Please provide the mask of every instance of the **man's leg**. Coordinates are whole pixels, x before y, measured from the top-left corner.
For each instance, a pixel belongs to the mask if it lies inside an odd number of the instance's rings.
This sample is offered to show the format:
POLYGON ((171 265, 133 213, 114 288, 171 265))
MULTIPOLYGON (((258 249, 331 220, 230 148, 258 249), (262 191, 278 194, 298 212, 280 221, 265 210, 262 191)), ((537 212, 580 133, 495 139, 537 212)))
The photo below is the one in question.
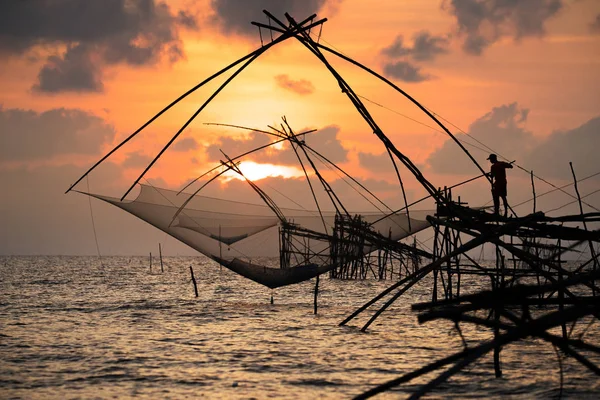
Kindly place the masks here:
POLYGON ((502 197, 504 208, 504 217, 506 217, 508 212, 508 204, 506 195, 502 196, 502 197))
POLYGON ((496 192, 495 190, 492 190, 493 201, 494 205, 494 212, 497 216, 499 214, 500 198, 498 197, 500 197, 496 192))

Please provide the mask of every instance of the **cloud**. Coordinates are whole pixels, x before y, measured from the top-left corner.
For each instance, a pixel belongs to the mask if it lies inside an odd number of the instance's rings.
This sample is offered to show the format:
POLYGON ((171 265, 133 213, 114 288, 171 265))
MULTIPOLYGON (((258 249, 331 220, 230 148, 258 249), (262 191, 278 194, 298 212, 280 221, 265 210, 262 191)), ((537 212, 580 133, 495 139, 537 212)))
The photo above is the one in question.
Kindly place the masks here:
MULTIPOLYGON (((471 124, 468 130, 469 136, 460 133, 455 135, 486 170, 488 161, 485 160, 491 151, 485 149, 478 141, 488 146, 498 154, 505 157, 511 161, 516 159, 520 160, 524 158, 529 150, 534 146, 535 140, 531 132, 525 130, 524 126, 526 122, 529 110, 522 108, 516 102, 497 107, 471 124), (481 149, 480 151, 464 143, 469 143, 481 149)), ((427 162, 434 172, 442 174, 468 174, 478 172, 476 168, 454 141, 447 139, 441 147, 429 156, 427 162)))
POLYGON ((391 77, 407 82, 411 83, 420 82, 433 78, 428 74, 424 74, 420 72, 421 68, 413 65, 406 61, 398 61, 390 63, 384 65, 384 74, 391 77))
MULTIPOLYGON (((292 178, 274 177, 268 177, 255 183, 268 194, 280 208, 292 208, 296 209, 300 207, 310 210, 316 210, 314 199, 305 177, 292 178)), ((220 198, 237 199, 245 202, 257 204, 264 204, 257 194, 250 187, 247 182, 236 179, 233 179, 225 183, 213 183, 208 185, 202 190, 201 195, 220 198)), ((348 180, 334 179, 327 181, 333 190, 349 211, 375 211, 373 205, 357 192, 355 184, 349 185, 348 180)), ((389 183, 383 180, 369 179, 354 178, 388 204, 392 208, 399 208, 403 206, 403 201, 399 185, 394 183, 389 183)), ((316 177, 311 177, 311 181, 315 195, 322 210, 334 210, 331 200, 316 177)), ((359 192, 366 196, 381 209, 386 209, 381 204, 375 201, 362 190, 358 188, 359 192)), ((408 192, 409 201, 414 198, 413 193, 408 192)), ((199 182, 197 187, 203 184, 199 182)))
POLYGON ((275 78, 277 85, 282 88, 300 95, 306 95, 314 93, 314 85, 310 81, 302 79, 297 81, 290 79, 288 75, 282 74, 284 75, 277 75, 275 78))
POLYGON ((563 7, 563 0, 530 0, 524 1, 508 0, 450 0, 443 3, 443 7, 456 17, 459 34, 464 37, 463 50, 469 54, 481 55, 485 49, 503 37, 511 37, 517 41, 523 38, 533 36, 539 37, 544 35, 545 31, 544 26, 547 20, 556 15, 563 7))
POLYGON ((186 152, 186 151, 198 149, 200 147, 198 143, 194 138, 188 137, 179 140, 172 145, 171 148, 173 151, 180 152, 186 152))
MULTIPOLYGON (((358 189, 362 194, 367 196, 368 201, 358 194, 354 188, 349 186, 346 182, 340 179, 331 182, 331 187, 342 200, 349 210, 353 210, 357 211, 364 210, 373 210, 375 207, 381 210, 387 210, 387 208, 370 196, 365 193, 363 189, 358 189)), ((391 209, 397 209, 404 206, 402 193, 400 185, 395 182, 391 183, 385 180, 357 178, 357 181, 373 193, 391 209)), ((406 195, 409 202, 415 200, 414 193, 412 190, 407 190, 406 195)))
POLYGON ((184 10, 179 10, 175 18, 177 23, 182 26, 188 29, 193 30, 199 30, 198 22, 195 15, 194 15, 188 11, 184 10))
POLYGON ((341 163, 347 161, 347 157, 348 151, 344 148, 338 135, 340 131, 340 127, 333 125, 318 130, 317 132, 306 135, 305 140, 307 144, 325 157, 330 161, 334 163, 341 163))
POLYGON ((595 19, 590 25, 590 30, 594 33, 600 33, 600 14, 598 14, 595 19))
POLYGON ((146 167, 152 161, 152 157, 138 152, 131 152, 133 153, 128 153, 126 158, 121 165, 126 168, 137 168, 146 167))
POLYGON ((48 159, 58 155, 71 154, 97 154, 103 145, 112 141, 115 136, 115 131, 113 127, 101 118, 79 109, 54 109, 39 113, 33 110, 11 109, 0 108, 0 159, 4 161, 22 161, 48 159))
MULTIPOLYGON (((597 160, 597 145, 600 141, 600 115, 573 129, 556 131, 542 139, 536 139, 533 134, 525 129, 529 110, 522 108, 515 102, 497 107, 471 124, 468 130, 470 137, 460 133, 455 135, 486 170, 490 167, 486 157, 493 152, 510 161, 516 160, 517 165, 529 170, 533 170, 536 175, 550 179, 572 179, 568 161, 573 162, 576 173, 580 178, 600 171, 597 160), (492 150, 484 150, 483 144, 489 146, 492 150), (476 149, 466 143, 473 144, 482 150, 476 149)), ((427 162, 433 172, 443 174, 477 174, 477 169, 453 141, 447 139, 442 146, 428 157, 427 162)))
POLYGON ((397 57, 401 57, 406 56, 411 54, 412 48, 404 46, 404 39, 402 35, 398 35, 394 41, 391 45, 381 50, 381 53, 386 56, 394 58, 397 57))
MULTIPOLYGON (((260 132, 252 131, 247 136, 237 137, 221 136, 216 143, 207 146, 206 151, 209 160, 217 162, 225 159, 221 151, 225 152, 230 158, 233 158, 271 142, 271 138, 267 135, 260 132)), ((260 156, 260 153, 256 153, 248 158, 255 159, 260 156)), ((263 152, 268 150, 262 150, 263 152)))
POLYGON ((422 31, 413 35, 413 43, 412 47, 406 46, 402 35, 397 36, 393 43, 389 46, 381 50, 381 54, 387 57, 390 61, 384 64, 383 69, 385 75, 407 82, 420 82, 432 79, 434 77, 422 72, 420 67, 408 61, 409 58, 417 62, 432 61, 439 55, 447 53, 449 43, 448 39, 441 36, 432 36, 428 31, 422 31))
MULTIPOLYGON (((241 6, 239 0, 212 0, 211 4, 214 12, 214 17, 221 30, 226 34, 235 34, 253 37, 259 37, 256 26, 251 25, 251 21, 263 22, 267 23, 267 18, 263 12, 264 8, 287 25, 287 19, 283 16, 286 11, 298 21, 302 20, 311 15, 323 9, 326 5, 329 6, 329 10, 333 12, 338 1, 332 0, 248 0, 241 6)), ((273 25, 278 26, 273 21, 273 25)), ((262 36, 265 37, 265 31, 262 36)))
MULTIPOLYGON (((207 147, 207 155, 210 161, 218 161, 224 159, 220 149, 224 151, 228 156, 232 158, 277 140, 276 138, 260 132, 253 131, 249 135, 240 137, 220 137, 217 143, 212 144, 207 147)), ((348 151, 343 147, 338 136, 339 131, 339 127, 335 126, 329 126, 312 133, 305 135, 304 139, 306 144, 321 154, 333 163, 339 163, 347 161, 347 155, 348 151)), ((260 163, 268 163, 277 165, 298 166, 298 160, 296 155, 287 142, 284 142, 282 148, 269 147, 246 157, 247 160, 251 160, 260 163)), ((296 134, 307 129, 302 129, 295 132, 296 134)), ((304 156, 302 158, 304 162, 304 156)))
POLYGON ((83 92, 99 92, 103 91, 103 84, 101 80, 101 70, 98 65, 92 60, 93 54, 86 45, 77 45, 68 49, 62 57, 54 56, 48 57, 47 62, 42 68, 38 75, 38 83, 34 84, 32 89, 37 92, 55 93, 64 91, 83 92))
POLYGON ((391 58, 409 56, 416 61, 430 61, 439 55, 447 53, 449 43, 448 39, 441 36, 432 36, 428 31, 423 31, 416 33, 413 37, 413 47, 405 47, 403 42, 404 40, 402 35, 397 36, 394 42, 389 47, 382 49, 382 54, 383 54, 391 58))
POLYGON ((574 169, 579 179, 580 178, 600 171, 600 166, 598 162, 598 144, 600 144, 600 115, 575 128, 568 130, 555 131, 529 153, 524 163, 537 174, 560 179, 572 179, 569 162, 573 162, 574 169))
POLYGON ((100 71, 103 67, 120 63, 135 66, 154 64, 165 53, 172 63, 182 57, 183 53, 178 34, 178 27, 197 29, 194 18, 187 10, 174 14, 166 3, 153 0, 105 0, 101 2, 82 0, 67 0, 57 1, 30 0, 14 2, 0 2, 0 54, 19 56, 38 46, 43 46, 55 51, 67 47, 62 53, 51 55, 42 69, 34 88, 39 92, 80 91, 98 91, 102 89, 100 71))
POLYGON ((358 152, 359 164, 364 168, 374 172, 389 172, 393 169, 393 165, 387 153, 378 154, 358 152))

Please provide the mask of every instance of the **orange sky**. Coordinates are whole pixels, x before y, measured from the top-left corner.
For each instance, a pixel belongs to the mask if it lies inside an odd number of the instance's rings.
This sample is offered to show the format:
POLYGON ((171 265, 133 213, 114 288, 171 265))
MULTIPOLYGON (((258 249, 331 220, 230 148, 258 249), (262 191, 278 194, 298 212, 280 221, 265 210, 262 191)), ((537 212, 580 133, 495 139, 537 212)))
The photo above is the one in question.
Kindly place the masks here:
MULTIPOLYGON (((597 115, 599 100, 598 91, 590 89, 599 87, 600 36, 590 34, 587 27, 588 20, 600 7, 593 1, 568 2, 559 15, 546 21, 547 36, 526 38, 517 42, 510 37, 503 38, 489 48, 482 57, 462 54, 458 40, 451 43, 451 52, 423 67, 436 78, 422 83, 398 83, 416 98, 463 129, 495 106, 515 101, 531 110, 527 127, 537 135, 546 135, 555 129, 573 127, 597 115)), ((199 32, 180 32, 187 59, 171 65, 164 61, 157 65, 140 68, 118 66, 109 68, 105 74, 105 92, 98 94, 62 94, 47 96, 32 93, 30 89, 41 64, 14 59, 2 65, 2 103, 4 108, 22 108, 40 111, 57 106, 88 109, 110 121, 121 135, 127 134, 172 99, 215 71, 259 45, 258 36, 253 40, 224 36, 210 26, 201 23, 199 32)), ((216 99, 194 125, 207 121, 235 123, 264 128, 284 114, 298 127, 341 125, 342 137, 349 148, 358 145, 371 146, 372 139, 328 72, 298 43, 287 43, 258 61, 216 99), (277 87, 273 77, 284 73, 293 79, 309 79, 317 90, 310 96, 300 96, 277 87)), ((380 72, 382 61, 380 50, 390 44, 399 33, 409 40, 416 31, 427 30, 436 35, 455 34, 455 19, 441 8, 439 1, 408 2, 380 1, 375 7, 363 1, 342 1, 323 28, 323 39, 337 49, 380 72)), ((427 123, 427 118, 382 85, 353 68, 338 62, 341 72, 359 94, 427 123)), ((211 85, 156 123, 156 130, 174 131, 216 85, 211 85)), ((394 120, 393 125, 402 124, 404 133, 428 130, 389 112, 380 115, 381 121, 394 120)), ((209 14, 209 4, 201 4, 200 15, 209 14)), ((427 154, 427 148, 418 147, 414 154, 427 154)), ((427 140, 426 147, 434 146, 437 140, 427 140)))
MULTIPOLYGON (((432 110, 463 130, 497 107, 517 103, 518 108, 530 110, 519 126, 541 141, 557 130, 570 131, 600 115, 600 34, 593 24, 600 11, 600 3, 594 0, 563 1, 561 10, 541 20, 541 32, 522 34, 512 24, 516 18, 496 27, 481 25, 479 33, 494 37, 479 55, 466 54, 462 48, 467 34, 460 29, 450 1, 433 0, 413 2, 344 0, 325 2, 318 17, 328 17, 322 32, 321 42, 384 74, 387 63, 407 60, 429 79, 419 82, 408 82, 386 75, 394 82, 432 110), (413 37, 423 31, 446 40, 445 51, 423 61, 407 56, 392 58, 382 53, 401 34, 405 48, 414 46, 413 37)), ((98 117, 114 128, 116 137, 100 145, 96 154, 59 154, 49 158, 5 160, 0 168, 33 167, 44 165, 74 165, 82 172, 107 151, 171 101, 197 83, 260 45, 258 30, 253 37, 225 32, 215 24, 213 2, 167 1, 173 16, 181 9, 196 17, 197 29, 178 28, 177 32, 185 57, 172 63, 162 52, 157 62, 142 65, 120 62, 102 64, 102 91, 60 91, 49 95, 32 89, 48 56, 64 54, 76 42, 57 41, 28 47, 27 52, 5 54, 0 62, 1 110, 22 109, 41 113, 56 108, 79 109, 98 117)), ((181 138, 194 138, 199 147, 185 152, 168 152, 148 176, 161 179, 167 186, 178 187, 188 179, 212 167, 205 150, 225 136, 236 138, 249 137, 246 131, 203 125, 208 122, 228 123, 263 129, 272 124, 279 124, 284 114, 294 129, 338 127, 336 140, 347 150, 347 160, 339 165, 359 178, 383 178, 395 185, 390 165, 385 173, 359 165, 359 153, 382 154, 384 148, 352 106, 328 71, 300 44, 290 40, 262 56, 228 86, 185 131, 181 138), (290 81, 303 81, 313 92, 304 95, 282 87, 280 75, 290 81)), ((397 93, 353 66, 329 56, 332 63, 358 94, 388 137, 439 185, 456 182, 470 173, 446 176, 428 166, 428 158, 448 140, 422 112, 397 93)), ((225 79, 220 78, 203 87, 157 121, 111 160, 119 165, 132 153, 152 158, 193 112, 225 79)), ((142 169, 140 165, 125 171, 119 179, 120 188, 125 189, 142 169)), ((487 150, 471 149, 475 158, 486 167, 487 150)), ((527 18, 527 5, 520 5, 517 11, 527 18)), ((244 7, 261 7, 255 2, 246 2, 244 7)), ((519 160, 526 168, 529 160, 519 160)), ((407 183, 417 191, 418 184, 407 183)))

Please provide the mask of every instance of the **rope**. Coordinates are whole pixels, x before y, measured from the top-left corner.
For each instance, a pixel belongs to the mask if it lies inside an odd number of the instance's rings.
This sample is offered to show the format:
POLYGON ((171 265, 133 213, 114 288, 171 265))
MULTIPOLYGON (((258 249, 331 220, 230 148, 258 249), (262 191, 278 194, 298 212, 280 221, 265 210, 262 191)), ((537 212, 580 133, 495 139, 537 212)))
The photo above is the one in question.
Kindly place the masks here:
MULTIPOLYGON (((446 133, 439 129, 408 116, 365 97, 357 94, 357 96, 375 105, 397 114, 401 116, 414 122, 429 128, 438 133, 444 134, 446 133)), ((486 152, 490 150, 485 150, 473 144, 457 138, 457 140, 466 145, 470 146, 483 152, 486 152)), ((345 55, 341 50, 329 42, 324 39, 321 39, 330 47, 335 50, 340 54, 345 55)), ((431 110, 425 106, 425 108, 434 114, 439 116, 439 114, 435 113, 431 110)), ((456 128, 463 133, 459 128, 452 124, 456 128)), ((471 137, 473 140, 478 141, 473 138, 467 134, 467 136, 471 137)))
MULTIPOLYGON (((445 135, 445 132, 439 129, 418 120, 408 116, 388 107, 387 107, 364 96, 356 94, 357 96, 376 106, 380 107, 403 117, 409 120, 426 127, 432 130, 437 133, 445 135)), ((462 139, 457 138, 460 142, 473 148, 481 151, 485 153, 489 151, 477 146, 462 139)))
MULTIPOLYGON (((169 200, 160 190, 150 183, 146 177, 142 178, 145 180, 147 184, 151 187, 168 202, 174 207, 177 207, 174 203, 169 200)), ((198 224, 193 218, 189 216, 183 211, 181 212, 188 217, 192 221, 201 229, 207 232, 208 235, 203 235, 210 237, 210 232, 208 232, 206 228, 198 224)), ((247 258, 250 259, 250 257, 246 254, 242 252, 238 249, 229 245, 228 244, 228 248, 231 250, 232 249, 242 256, 247 258)))
MULTIPOLYGON (((552 193, 570 186, 574 186, 574 183, 570 183, 562 186, 558 188, 553 189, 536 196, 537 199, 546 195, 552 193)), ((594 177, 600 175, 600 171, 590 175, 584 178, 580 179, 577 180, 578 183, 594 177)), ((530 199, 522 202, 514 206, 515 208, 533 201, 533 198, 530 199)), ((583 197, 586 197, 596 192, 593 192, 583 197)), ((568 203, 567 205, 574 203, 575 201, 568 203)), ((552 210, 550 211, 554 211, 556 210, 552 210)))
MULTIPOLYGON (((570 205, 578 202, 578 200, 574 200, 561 206, 551 210, 547 211, 547 213, 549 213, 560 210, 561 209, 570 205)), ((581 199, 583 199, 598 192, 600 192, 600 189, 598 189, 594 191, 589 193, 586 195, 581 197, 581 199)))
MULTIPOLYGON (((101 253, 99 248, 99 244, 98 240, 97 235, 93 213, 91 200, 91 196, 87 196, 88 198, 89 207, 91 220, 94 236, 95 244, 97 252, 98 257, 100 261, 101 266, 105 266, 103 265, 101 253)), ((86 176, 87 191, 90 193, 89 180, 89 176, 86 176)))
MULTIPOLYGON (((380 212, 385 214, 385 212, 381 209, 365 195, 342 175, 330 165, 322 160, 319 153, 315 153, 319 161, 327 168, 332 172, 338 176, 338 178, 348 185, 348 186, 362 197, 370 204, 374 207, 380 212)), ((392 219, 392 222, 410 236, 414 236, 417 232, 412 233, 401 225, 396 221, 392 219)), ((389 206, 382 201, 380 199, 376 198, 379 202, 391 212, 391 214, 385 216, 387 217, 396 214, 389 206)), ((380 218, 374 222, 379 222, 386 218, 380 218)), ((419 242, 429 250, 432 250, 423 244, 419 242)), ((406 207, 402 208, 406 210, 406 207)), ((408 213, 407 216, 408 219, 408 213)))
MULTIPOLYGON (((507 158, 471 135, 460 128, 434 111, 427 108, 430 112, 454 127, 461 133, 468 136, 475 141, 483 146, 491 152, 499 155, 503 159, 508 161, 508 158, 507 158)), ((543 178, 533 173, 534 172, 525 168, 513 161, 512 164, 516 165, 515 166, 528 174, 532 175, 539 180, 560 191, 572 198, 577 198, 570 193, 566 192, 566 191, 543 178)), ((595 210, 600 212, 599 209, 587 203, 583 203, 589 207, 595 210)))
MULTIPOLYGON (((485 149, 479 147, 465 141, 457 138, 458 141, 477 149, 485 152, 486 150, 499 155, 503 159, 508 161, 508 158, 507 158, 460 128, 447 119, 429 108, 424 106, 423 107, 431 113, 455 128, 461 133, 478 143, 485 149)), ((570 197, 575 198, 572 194, 565 191, 540 176, 534 174, 533 171, 527 169, 517 163, 513 162, 515 166, 523 171, 536 177, 537 179, 562 192, 570 197)), ((372 101, 362 96, 358 96, 372 103, 395 113, 415 122, 441 133, 440 131, 428 125, 382 105, 372 101)), ((593 209, 600 212, 600 209, 588 203, 583 203, 593 209)), ((330 45, 334 49, 336 49, 340 54, 344 54, 332 45, 323 39, 324 42, 330 45)))

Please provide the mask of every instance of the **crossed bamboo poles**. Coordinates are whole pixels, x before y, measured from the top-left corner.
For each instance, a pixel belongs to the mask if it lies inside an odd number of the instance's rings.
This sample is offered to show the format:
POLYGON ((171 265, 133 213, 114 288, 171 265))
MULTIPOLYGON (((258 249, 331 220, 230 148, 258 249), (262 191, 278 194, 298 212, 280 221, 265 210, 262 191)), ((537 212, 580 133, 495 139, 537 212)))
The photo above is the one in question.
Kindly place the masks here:
MULTIPOLYGON (((332 54, 360 68, 384 82, 406 97, 429 117, 454 141, 485 176, 485 172, 472 156, 449 130, 427 109, 407 93, 384 77, 358 62, 313 40, 308 33, 313 27, 321 26, 327 19, 323 19, 313 22, 316 14, 297 22, 286 12, 287 25, 265 10, 267 16, 279 26, 274 26, 253 22, 257 27, 281 34, 280 36, 227 66, 187 91, 164 108, 109 152, 84 173, 66 192, 70 191, 99 165, 168 110, 198 89, 222 74, 241 64, 239 68, 199 107, 167 143, 122 196, 123 200, 171 145, 191 123, 228 84, 261 55, 274 46, 290 38, 295 38, 322 62, 339 84, 340 88, 385 147, 397 175, 406 202, 403 182, 397 167, 397 161, 402 163, 438 204, 446 207, 458 217, 459 223, 433 218, 431 222, 439 225, 452 224, 451 228, 476 236, 470 241, 393 285, 341 323, 344 324, 395 289, 400 288, 384 306, 380 308, 363 328, 364 330, 391 304, 402 294, 427 274, 454 257, 476 247, 488 242, 504 248, 540 272, 554 285, 561 284, 538 266, 544 265, 570 277, 568 271, 549 260, 543 260, 502 241, 500 236, 521 229, 532 229, 531 224, 539 226, 543 219, 542 215, 536 214, 516 219, 494 227, 487 226, 483 228, 480 222, 469 210, 454 204, 428 181, 415 164, 396 147, 380 128, 358 96, 343 78, 331 65, 322 51, 332 54)), ((461 355, 456 357, 463 360, 454 366, 454 370, 460 369, 462 365, 479 356, 503 343, 520 338, 530 327, 526 329, 522 326, 507 331, 502 340, 497 338, 494 344, 485 344, 466 358, 461 355)), ((558 317, 553 316, 538 322, 537 330, 550 326, 558 317)), ((581 233, 590 244, 598 241, 595 231, 589 232, 586 225, 585 234, 581 233)), ((558 232, 569 237, 574 232, 563 229, 548 229, 544 232, 551 236, 558 232)), ((236 166, 232 158, 223 164, 228 168, 235 170, 236 166)), ((595 291, 594 276, 584 283, 595 291)), ((449 375, 445 372, 436 382, 444 381, 449 375)), ((565 287, 561 291, 578 301, 565 287)), ((580 220, 585 223, 587 218, 581 209, 580 220)), ((597 262, 595 254, 592 259, 595 267, 597 262)), ((594 308, 593 312, 596 316, 598 311, 594 308)), ((409 212, 407 203, 405 211, 409 212)), ((584 310, 589 313, 589 307, 584 310)), ((580 314, 573 312, 573 316, 580 314)))
POLYGON ((485 172, 473 157, 447 128, 427 109, 407 93, 384 77, 358 62, 313 40, 308 33, 311 29, 321 25, 328 20, 324 18, 313 22, 316 13, 297 23, 288 13, 284 14, 290 25, 286 25, 266 10, 262 11, 280 27, 262 24, 258 22, 251 22, 260 28, 267 29, 271 32, 280 33, 280 36, 227 66, 187 91, 168 105, 110 151, 85 172, 78 180, 67 189, 66 193, 72 190, 76 185, 99 165, 163 114, 182 100, 209 82, 238 65, 243 64, 226 80, 217 89, 192 115, 165 145, 124 194, 120 199, 123 200, 156 162, 189 125, 222 90, 238 75, 261 55, 274 46, 290 38, 295 38, 323 63, 337 81, 341 89, 348 97, 357 110, 386 148, 398 177, 405 198, 404 187, 396 163, 394 156, 410 171, 431 197, 435 198, 437 202, 447 203, 447 199, 428 181, 412 161, 402 153, 395 146, 379 127, 359 97, 342 77, 331 65, 321 50, 326 51, 364 70, 393 88, 412 102, 437 124, 464 152, 484 175, 485 172))
MULTIPOLYGON (((600 298, 577 299, 575 304, 563 309, 556 310, 534 318, 528 304, 538 303, 534 297, 560 291, 564 291, 577 285, 588 284, 600 278, 600 271, 596 270, 568 278, 564 281, 540 286, 517 286, 482 292, 446 301, 413 304, 412 310, 423 312, 417 317, 420 323, 439 320, 448 320, 454 323, 463 341, 464 346, 463 350, 430 363, 425 366, 379 385, 355 397, 355 399, 366 399, 422 376, 449 367, 409 396, 410 399, 417 399, 434 389, 465 368, 492 351, 497 355, 502 347, 529 337, 537 337, 551 344, 579 362, 596 375, 600 375, 600 368, 580 351, 586 351, 599 355, 600 347, 566 335, 561 336, 549 333, 550 329, 572 323, 571 332, 575 322, 587 316, 597 316, 600 311, 600 298), (493 329, 495 334, 493 339, 479 344, 471 348, 467 347, 459 323, 468 323, 493 329), (493 319, 480 318, 476 314, 481 311, 498 313, 498 317, 493 319), (514 311, 514 306, 521 306, 521 312, 514 311)), ((502 375, 498 364, 496 375, 502 375)))

